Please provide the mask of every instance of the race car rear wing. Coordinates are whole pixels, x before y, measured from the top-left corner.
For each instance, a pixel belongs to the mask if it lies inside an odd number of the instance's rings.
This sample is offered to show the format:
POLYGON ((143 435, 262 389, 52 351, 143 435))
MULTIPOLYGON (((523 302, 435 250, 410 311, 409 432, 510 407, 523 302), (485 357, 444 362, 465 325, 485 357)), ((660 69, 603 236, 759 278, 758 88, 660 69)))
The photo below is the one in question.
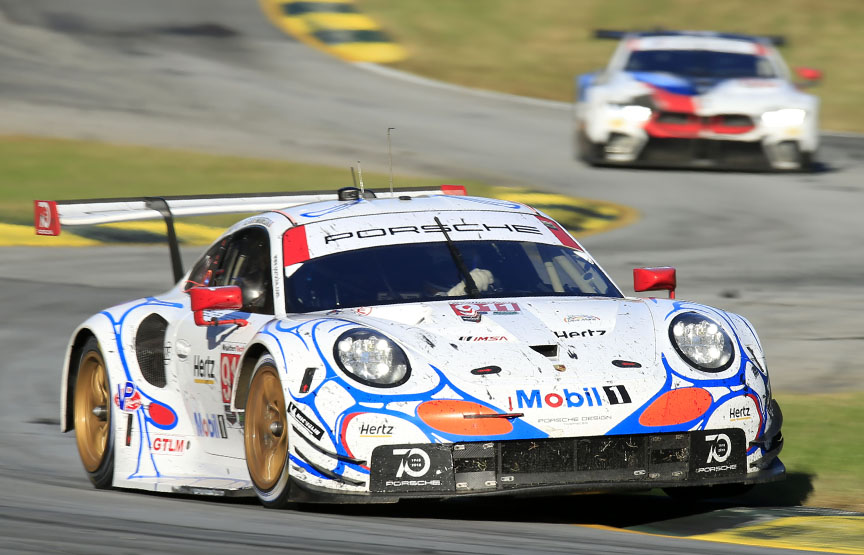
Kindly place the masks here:
MULTIPOLYGON (((67 200, 52 201, 34 200, 34 227, 37 235, 58 236, 63 226, 78 226, 157 219, 161 218, 165 221, 175 283, 181 279, 184 273, 173 221, 174 216, 195 216, 237 213, 250 213, 281 209, 312 202, 342 200, 355 200, 362 196, 368 198, 377 196, 371 189, 362 190, 352 187, 347 187, 332 193, 313 191, 290 193, 262 193, 118 198, 67 200)), ((392 193, 401 196, 417 196, 433 194, 466 195, 464 186, 443 185, 438 189, 420 188, 416 187, 392 189, 392 193)))
POLYGON ((698 31, 677 31, 660 29, 642 30, 616 30, 600 29, 594 31, 594 38, 599 39, 606 39, 619 40, 627 36, 638 37, 667 36, 683 35, 702 36, 764 42, 770 43, 775 46, 782 46, 786 45, 786 40, 784 36, 775 35, 765 36, 750 35, 730 33, 721 33, 706 31, 702 32, 698 31))

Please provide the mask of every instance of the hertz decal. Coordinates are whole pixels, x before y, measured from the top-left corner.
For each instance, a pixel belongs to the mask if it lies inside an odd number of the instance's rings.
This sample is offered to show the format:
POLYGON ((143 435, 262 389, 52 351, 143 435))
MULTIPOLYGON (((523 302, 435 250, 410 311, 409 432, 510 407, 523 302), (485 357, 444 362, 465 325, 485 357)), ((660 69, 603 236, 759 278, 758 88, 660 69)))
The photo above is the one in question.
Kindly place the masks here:
POLYGON ((374 20, 359 11, 354 0, 259 0, 263 11, 274 25, 304 43, 329 53, 349 62, 389 63, 399 61, 406 57, 405 49, 392 41, 374 20))

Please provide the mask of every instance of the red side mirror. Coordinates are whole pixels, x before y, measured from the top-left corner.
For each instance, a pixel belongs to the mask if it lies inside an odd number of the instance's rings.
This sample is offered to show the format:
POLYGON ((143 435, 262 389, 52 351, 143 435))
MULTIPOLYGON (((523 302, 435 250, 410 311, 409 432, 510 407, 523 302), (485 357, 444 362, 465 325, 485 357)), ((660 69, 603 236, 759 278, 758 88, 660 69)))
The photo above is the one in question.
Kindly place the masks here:
POLYGON ((654 268, 637 268, 633 270, 634 282, 634 291, 639 292, 646 291, 665 290, 669 290, 669 298, 674 299, 677 282, 676 273, 676 269, 672 267, 656 267, 654 268))
POLYGON ((235 319, 219 320, 215 318, 205 321, 203 314, 203 310, 234 310, 239 309, 243 306, 242 291, 239 286, 220 286, 218 287, 194 287, 186 291, 190 296, 190 302, 196 325, 200 326, 233 325, 245 326, 249 321, 242 319, 235 319))
POLYGON ((801 78, 807 81, 815 82, 816 81, 820 81, 823 77, 823 72, 817 69, 808 67, 795 67, 795 73, 801 78))

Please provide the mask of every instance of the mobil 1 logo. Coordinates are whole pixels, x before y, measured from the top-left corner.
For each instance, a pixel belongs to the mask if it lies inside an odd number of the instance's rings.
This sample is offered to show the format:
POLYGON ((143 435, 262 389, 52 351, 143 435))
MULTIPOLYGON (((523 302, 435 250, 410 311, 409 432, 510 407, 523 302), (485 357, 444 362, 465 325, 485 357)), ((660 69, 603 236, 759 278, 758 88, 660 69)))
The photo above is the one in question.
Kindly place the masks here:
POLYGON ((377 492, 412 492, 435 491, 455 491, 452 456, 448 445, 385 445, 376 447, 372 452, 370 490, 377 492))
POLYGON ((722 430, 708 430, 692 432, 691 437, 691 448, 690 469, 691 477, 697 479, 705 479, 746 473, 746 439, 743 429, 724 429, 722 430))

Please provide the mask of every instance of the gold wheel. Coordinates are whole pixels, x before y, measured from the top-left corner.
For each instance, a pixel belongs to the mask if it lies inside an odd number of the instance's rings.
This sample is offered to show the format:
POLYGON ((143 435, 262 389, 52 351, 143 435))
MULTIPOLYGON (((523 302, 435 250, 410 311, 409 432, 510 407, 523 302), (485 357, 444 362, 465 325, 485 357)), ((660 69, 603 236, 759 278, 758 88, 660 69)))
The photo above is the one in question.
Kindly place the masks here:
POLYGON ((282 386, 275 367, 265 364, 258 369, 251 384, 246 406, 245 423, 245 444, 247 464, 251 479, 257 488, 262 491, 269 491, 276 485, 282 475, 288 455, 288 437, 286 409, 282 386))
POLYGON ((86 470, 94 474, 101 466, 106 456, 111 423, 110 396, 107 374, 103 358, 97 350, 88 350, 83 357, 79 366, 75 389, 74 408, 74 426, 79 454, 86 470))

